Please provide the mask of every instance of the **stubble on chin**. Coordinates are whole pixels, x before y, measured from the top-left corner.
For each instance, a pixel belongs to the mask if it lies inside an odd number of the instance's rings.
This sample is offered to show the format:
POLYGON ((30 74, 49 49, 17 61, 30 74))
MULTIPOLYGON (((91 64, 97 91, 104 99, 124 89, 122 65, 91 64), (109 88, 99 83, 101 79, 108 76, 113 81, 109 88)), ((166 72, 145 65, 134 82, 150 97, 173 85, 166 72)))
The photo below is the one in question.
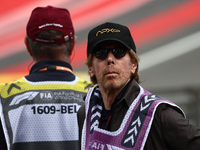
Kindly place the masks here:
POLYGON ((100 81, 103 88, 109 90, 115 89, 119 88, 120 84, 119 83, 119 76, 117 75, 113 75, 115 76, 107 76, 101 81, 100 81))

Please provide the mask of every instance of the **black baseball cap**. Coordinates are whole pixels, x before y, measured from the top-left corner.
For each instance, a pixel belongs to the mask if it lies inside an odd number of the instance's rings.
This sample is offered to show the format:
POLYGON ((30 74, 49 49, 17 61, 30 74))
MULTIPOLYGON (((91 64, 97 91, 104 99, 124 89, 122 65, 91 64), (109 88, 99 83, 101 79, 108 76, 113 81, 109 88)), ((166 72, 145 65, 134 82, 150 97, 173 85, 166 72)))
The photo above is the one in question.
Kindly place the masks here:
POLYGON ((100 25, 96 27, 91 30, 90 31, 88 35, 87 50, 87 58, 91 52, 92 53, 96 45, 104 41, 113 40, 121 43, 129 49, 133 49, 136 54, 136 47, 132 37, 130 31, 126 26, 115 23, 110 22, 106 22, 106 23, 100 25))

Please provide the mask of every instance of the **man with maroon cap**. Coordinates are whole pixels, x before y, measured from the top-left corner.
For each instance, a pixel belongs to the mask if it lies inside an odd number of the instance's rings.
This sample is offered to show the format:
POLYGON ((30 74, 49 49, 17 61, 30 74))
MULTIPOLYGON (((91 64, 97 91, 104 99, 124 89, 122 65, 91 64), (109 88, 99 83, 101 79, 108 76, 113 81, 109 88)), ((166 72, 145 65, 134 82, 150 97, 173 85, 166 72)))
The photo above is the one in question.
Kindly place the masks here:
MULTIPOLYGON (((25 43, 28 51, 33 59, 34 63, 30 71, 30 74, 22 78, 12 82, 0 85, 0 115, 5 138, 0 139, 2 143, 6 141, 8 150, 74 150, 78 149, 78 128, 76 115, 78 110, 84 103, 83 98, 90 87, 90 83, 83 80, 74 75, 70 63, 71 59, 71 55, 73 51, 76 39, 74 35, 74 30, 69 11, 67 9, 49 6, 45 7, 38 7, 33 10, 27 25, 26 32, 25 43)), ((0 144, 0 149, 3 150, 3 146, 0 144)))

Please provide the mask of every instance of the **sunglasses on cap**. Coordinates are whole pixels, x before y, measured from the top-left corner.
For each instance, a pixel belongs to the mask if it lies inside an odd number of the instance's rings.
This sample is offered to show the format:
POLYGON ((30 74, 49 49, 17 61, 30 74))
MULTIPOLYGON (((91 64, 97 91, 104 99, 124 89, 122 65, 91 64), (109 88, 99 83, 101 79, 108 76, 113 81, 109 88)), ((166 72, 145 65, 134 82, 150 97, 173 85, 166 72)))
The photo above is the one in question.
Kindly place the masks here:
POLYGON ((115 58, 121 58, 125 56, 126 54, 127 48, 115 48, 111 49, 101 48, 103 49, 99 49, 94 52, 95 57, 99 59, 104 59, 109 55, 107 54, 111 51, 115 58))

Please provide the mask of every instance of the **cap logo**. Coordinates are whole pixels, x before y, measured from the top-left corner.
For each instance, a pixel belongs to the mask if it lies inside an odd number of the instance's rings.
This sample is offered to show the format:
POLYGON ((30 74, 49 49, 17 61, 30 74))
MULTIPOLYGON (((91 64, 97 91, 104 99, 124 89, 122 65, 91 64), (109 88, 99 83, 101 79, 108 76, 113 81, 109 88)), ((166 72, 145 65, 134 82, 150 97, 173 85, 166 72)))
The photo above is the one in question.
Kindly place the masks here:
POLYGON ((51 26, 57 26, 62 28, 63 26, 63 25, 55 23, 46 23, 46 24, 39 26, 39 30, 40 29, 44 27, 51 26))
POLYGON ((116 32, 120 32, 120 30, 116 29, 111 28, 113 29, 106 28, 104 29, 103 29, 97 32, 96 35, 97 36, 100 34, 112 32, 112 33, 116 32))
POLYGON ((47 40, 43 39, 35 38, 36 41, 46 43, 53 43, 55 41, 53 40, 47 40))

